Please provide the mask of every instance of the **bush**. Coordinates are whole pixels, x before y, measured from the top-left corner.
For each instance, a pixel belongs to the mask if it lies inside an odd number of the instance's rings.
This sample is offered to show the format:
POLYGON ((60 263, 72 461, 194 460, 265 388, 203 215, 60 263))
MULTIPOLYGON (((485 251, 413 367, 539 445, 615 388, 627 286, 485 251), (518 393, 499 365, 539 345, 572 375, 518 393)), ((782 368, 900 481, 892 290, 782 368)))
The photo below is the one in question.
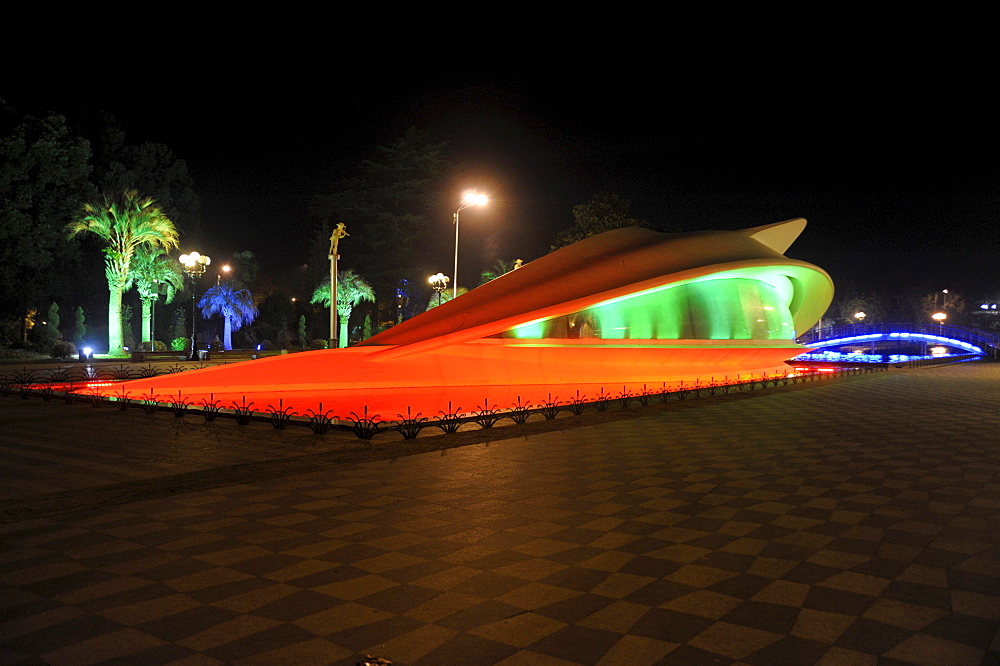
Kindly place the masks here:
POLYGON ((275 348, 273 343, 269 340, 265 340, 260 341, 258 348, 262 351, 273 351, 275 348))
POLYGON ((320 339, 315 339, 310 341, 309 348, 315 350, 328 348, 328 341, 320 339))
POLYGON ((175 337, 171 342, 171 351, 185 351, 188 347, 191 338, 183 337, 175 337))
MULTIPOLYGON (((138 351, 167 351, 167 345, 162 341, 157 340, 155 341, 146 341, 139 344, 138 351)), ((179 349, 174 351, 180 351, 179 349)))
POLYGON ((51 357, 62 359, 74 357, 78 355, 77 349, 74 343, 69 341, 58 341, 53 346, 51 352, 51 357))
POLYGON ((30 350, 20 347, 16 348, 12 347, 0 347, 0 359, 9 360, 33 360, 43 358, 45 357, 30 350))

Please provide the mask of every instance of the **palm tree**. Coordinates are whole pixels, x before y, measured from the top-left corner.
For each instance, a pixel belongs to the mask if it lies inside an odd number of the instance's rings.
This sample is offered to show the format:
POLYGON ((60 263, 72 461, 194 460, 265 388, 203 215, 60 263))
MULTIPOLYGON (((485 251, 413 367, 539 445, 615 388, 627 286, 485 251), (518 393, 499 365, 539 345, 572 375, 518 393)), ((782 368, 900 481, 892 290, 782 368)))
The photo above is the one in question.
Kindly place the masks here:
POLYGON ((141 197, 136 190, 125 190, 119 198, 105 194, 100 204, 85 204, 80 218, 69 223, 67 227, 70 239, 83 232, 89 232, 106 241, 105 254, 106 276, 110 292, 108 321, 109 355, 124 356, 121 315, 123 294, 131 273, 131 263, 138 248, 145 245, 157 247, 169 250, 178 246, 178 236, 174 225, 152 198, 141 197))
MULTIPOLYGON (((372 302, 376 301, 373 289, 369 283, 349 269, 338 272, 337 293, 337 312, 339 319, 339 347, 347 347, 348 323, 352 310, 363 300, 372 302)), ((330 284, 329 277, 315 289, 310 302, 314 304, 321 304, 329 309, 331 303, 330 284)))
POLYGON ((166 289, 165 304, 170 304, 176 292, 183 288, 184 277, 177 261, 172 259, 161 247, 141 246, 136 253, 131 266, 131 278, 139 294, 142 308, 141 319, 141 342, 149 342, 154 338, 151 324, 152 320, 153 308, 159 297, 161 285, 165 285, 166 289))
POLYGON ((514 270, 516 264, 516 260, 510 260, 498 259, 492 268, 481 273, 480 285, 484 284, 503 275, 514 270))
POLYGON ((258 314, 258 310, 249 291, 245 289, 235 289, 228 283, 221 283, 208 289, 197 304, 201 308, 203 316, 210 317, 218 313, 224 318, 224 329, 223 344, 225 349, 232 350, 231 340, 232 332, 238 330, 245 324, 251 323, 258 314))

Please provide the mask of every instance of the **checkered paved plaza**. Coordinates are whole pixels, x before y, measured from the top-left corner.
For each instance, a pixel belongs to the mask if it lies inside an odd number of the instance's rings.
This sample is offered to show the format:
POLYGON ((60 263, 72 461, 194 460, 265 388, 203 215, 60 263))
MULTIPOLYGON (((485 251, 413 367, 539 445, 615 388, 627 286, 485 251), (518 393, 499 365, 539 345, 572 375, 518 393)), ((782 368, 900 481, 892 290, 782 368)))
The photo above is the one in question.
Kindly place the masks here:
POLYGON ((744 664, 1000 664, 1000 363, 982 362, 868 374, 757 391, 573 416, 408 440, 390 431, 367 443, 348 433, 313 434, 308 430, 131 410, 8 396, 0 400, 0 664, 358 664, 367 654, 399 665, 744 664))

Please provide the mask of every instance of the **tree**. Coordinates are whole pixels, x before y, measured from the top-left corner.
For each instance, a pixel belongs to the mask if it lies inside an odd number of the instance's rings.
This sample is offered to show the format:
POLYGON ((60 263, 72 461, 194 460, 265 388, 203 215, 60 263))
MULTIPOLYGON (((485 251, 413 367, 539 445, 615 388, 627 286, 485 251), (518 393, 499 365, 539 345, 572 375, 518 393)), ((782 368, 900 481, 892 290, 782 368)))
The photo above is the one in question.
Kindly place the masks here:
POLYGON ((78 212, 82 203, 93 198, 95 191, 91 183, 90 146, 87 140, 70 132, 65 117, 56 114, 39 117, 15 115, 0 99, 0 227, 0 313, 23 322, 26 311, 31 308, 38 309, 51 298, 73 296, 81 281, 77 270, 81 262, 80 248, 64 241, 63 228, 78 212))
MULTIPOLYGON (((352 311, 361 301, 375 302, 375 293, 371 285, 351 270, 338 271, 337 294, 337 312, 339 319, 339 347, 346 347, 347 345, 349 319, 352 311)), ((310 302, 314 304, 320 304, 328 309, 331 305, 330 280, 326 278, 314 291, 310 302)))
POLYGON ((73 342, 78 346, 82 346, 86 335, 87 329, 85 322, 85 317, 83 308, 80 305, 75 310, 75 321, 72 338, 73 342))
POLYGON ((154 199, 187 241, 200 245, 201 200, 194 189, 194 184, 184 160, 178 158, 169 147, 163 144, 145 142, 139 145, 130 145, 124 132, 115 118, 106 112, 100 111, 78 118, 78 124, 90 141, 93 153, 94 173, 93 180, 101 191, 120 191, 133 188, 154 199))
POLYGON ((205 318, 220 314, 224 321, 223 347, 228 350, 232 349, 232 332, 240 329, 243 325, 251 323, 255 319, 259 312, 253 301, 252 296, 248 290, 235 288, 227 282, 208 288, 198 303, 205 318))
POLYGON ((498 259, 492 268, 481 273, 480 285, 484 284, 505 274, 515 269, 516 260, 508 260, 498 259))
POLYGON ((320 272, 327 265, 330 232, 338 221, 344 222, 350 235, 349 242, 343 242, 345 261, 363 268, 376 292, 389 296, 400 279, 409 279, 427 272, 420 270, 436 250, 446 248, 449 235, 429 232, 437 227, 431 221, 437 219, 450 220, 450 213, 441 214, 445 199, 439 193, 446 163, 444 156, 444 143, 434 143, 417 129, 411 129, 391 145, 377 147, 375 156, 361 163, 357 176, 340 181, 328 193, 316 197, 312 210, 324 223, 311 248, 309 265, 316 271, 311 277, 315 281, 322 279, 320 272), (429 247, 430 243, 441 247, 429 247))
POLYGON ((306 319, 305 315, 300 315, 298 322, 298 339, 300 348, 304 349, 307 347, 308 341, 306 319))
POLYGON ((109 355, 116 356, 124 355, 121 319, 122 307, 122 296, 131 274, 131 263, 138 248, 143 245, 172 249, 178 246, 177 232, 172 222, 150 198, 141 197, 136 190, 127 190, 119 196, 112 197, 106 194, 100 204, 88 203, 84 205, 81 216, 67 225, 70 238, 85 232, 93 234, 105 242, 105 272, 109 289, 109 308, 108 321, 109 355))
POLYGON ((177 261, 172 259, 162 247, 140 246, 137 251, 131 267, 131 280, 138 292, 141 304, 141 329, 140 336, 141 342, 149 342, 153 340, 152 320, 153 310, 161 292, 165 293, 165 304, 170 305, 177 291, 183 289, 184 277, 177 261))
MULTIPOLYGON (((256 285, 260 271, 259 263, 253 252, 248 250, 233 252, 231 262, 233 269, 233 280, 239 284, 244 288, 253 289, 256 285)), ((257 295, 255 289, 253 294, 257 295)))
POLYGON ((885 322, 885 315, 886 309, 881 298, 875 294, 866 295, 851 295, 839 300, 838 312, 840 320, 854 323, 865 324, 881 323, 885 322), (858 313, 864 313, 864 317, 858 317, 858 313))
POLYGON ((36 350, 42 352, 49 352, 61 336, 59 329, 60 321, 58 304, 54 302, 49 305, 45 314, 35 313, 29 333, 29 339, 32 347, 36 350))
POLYGON ((574 226, 561 232, 551 249, 555 250, 585 238, 616 229, 628 227, 649 227, 645 221, 632 217, 629 201, 607 192, 597 194, 588 201, 573 208, 574 226))
POLYGON ((138 349, 135 342, 134 330, 132 326, 133 316, 133 306, 130 304, 123 304, 121 308, 121 325, 123 349, 132 350, 138 349))
MULTIPOLYGON (((453 300, 453 290, 447 289, 440 293, 434 293, 430 296, 426 310, 428 311, 452 300, 453 300)), ((457 296, 460 296, 468 292, 468 289, 464 287, 459 287, 457 290, 457 296)))
POLYGON ((925 322, 930 324, 933 314, 940 312, 946 314, 948 323, 962 322, 967 307, 963 296, 946 289, 941 291, 923 295, 920 299, 920 311, 926 318, 925 322))

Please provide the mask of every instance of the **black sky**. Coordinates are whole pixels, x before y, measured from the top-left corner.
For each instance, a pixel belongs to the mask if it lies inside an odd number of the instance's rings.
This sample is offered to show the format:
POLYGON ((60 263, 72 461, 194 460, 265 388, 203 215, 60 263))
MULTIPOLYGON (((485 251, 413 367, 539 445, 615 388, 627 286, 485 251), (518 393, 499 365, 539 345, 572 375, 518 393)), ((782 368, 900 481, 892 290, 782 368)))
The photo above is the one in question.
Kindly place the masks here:
MULTIPOLYGON (((851 282, 864 289, 963 289, 970 298, 999 293, 993 267, 997 262, 1000 167, 1000 139, 990 100, 992 89, 974 75, 946 76, 925 69, 841 68, 778 71, 736 66, 712 73, 631 71, 580 64, 565 68, 497 62, 443 67, 416 63, 396 67, 388 78, 373 70, 331 72, 329 82, 304 86, 296 78, 234 76, 188 87, 175 105, 149 105, 134 97, 106 97, 100 105, 118 119, 130 142, 163 142, 187 162, 203 202, 204 251, 223 258, 235 250, 253 249, 267 269, 290 277, 307 260, 306 249, 319 223, 308 212, 313 195, 353 172, 360 162, 413 126, 427 128, 448 141, 469 178, 454 188, 480 187, 494 198, 489 209, 462 215, 463 273, 487 268, 496 258, 532 260, 546 251, 556 232, 572 224, 572 208, 602 189, 631 200, 634 214, 665 230, 738 229, 804 216, 810 225, 787 254, 827 269, 840 287, 851 282)), ((451 210, 443 210, 432 233, 452 234, 451 210)), ((46 101, 51 107, 69 102, 54 90, 46 101)), ((450 273, 450 256, 442 256, 441 271, 450 273)), ((10 97, 15 106, 26 98, 10 97)))

